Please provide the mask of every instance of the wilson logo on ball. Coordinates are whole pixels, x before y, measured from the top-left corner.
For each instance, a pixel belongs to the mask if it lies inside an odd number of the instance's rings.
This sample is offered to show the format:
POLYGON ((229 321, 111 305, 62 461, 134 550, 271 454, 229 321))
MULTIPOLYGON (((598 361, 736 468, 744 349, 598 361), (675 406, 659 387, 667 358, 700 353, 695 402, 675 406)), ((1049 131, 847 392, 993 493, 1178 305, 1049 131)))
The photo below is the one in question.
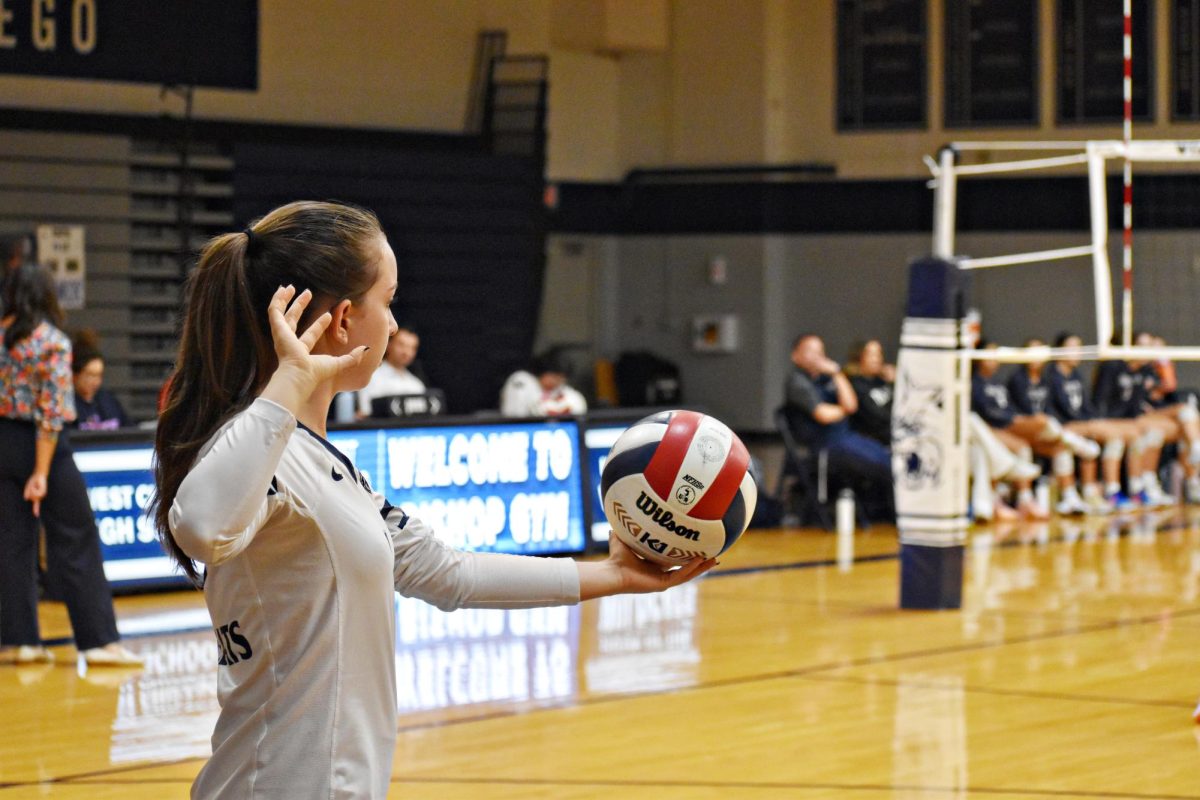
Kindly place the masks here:
POLYGON ((659 504, 645 494, 645 492, 641 492, 637 501, 637 508, 645 513, 661 528, 687 539, 698 540, 700 532, 675 522, 671 511, 661 508, 659 504))
POLYGON ((744 445, 728 427, 711 416, 689 411, 667 411, 645 418, 623 433, 611 449, 601 476, 601 498, 615 535, 642 557, 670 566, 697 556, 711 558, 728 549, 745 530, 754 509, 758 493, 748 469, 750 456, 744 445), (686 540, 687 547, 672 545, 672 541, 686 540))

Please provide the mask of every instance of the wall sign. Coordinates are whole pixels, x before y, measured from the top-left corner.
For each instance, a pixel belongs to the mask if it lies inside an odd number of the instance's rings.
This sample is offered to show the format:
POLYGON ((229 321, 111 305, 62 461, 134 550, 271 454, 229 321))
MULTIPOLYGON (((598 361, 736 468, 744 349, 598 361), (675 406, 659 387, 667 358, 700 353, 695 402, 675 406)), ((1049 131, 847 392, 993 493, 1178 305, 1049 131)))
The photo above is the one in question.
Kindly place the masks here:
POLYGON ((24 0, 0 0, 0 74, 190 85, 234 89, 256 89, 258 84, 258 0, 24 0))

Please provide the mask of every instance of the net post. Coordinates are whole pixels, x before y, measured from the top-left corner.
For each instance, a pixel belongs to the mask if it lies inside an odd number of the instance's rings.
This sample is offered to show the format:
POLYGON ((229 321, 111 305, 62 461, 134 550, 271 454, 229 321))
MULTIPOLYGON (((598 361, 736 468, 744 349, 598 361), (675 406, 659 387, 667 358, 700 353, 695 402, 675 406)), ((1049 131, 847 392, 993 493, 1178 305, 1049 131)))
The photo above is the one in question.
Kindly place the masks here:
POLYGON ((948 145, 941 148, 938 155, 938 173, 936 177, 934 189, 934 222, 933 253, 937 258, 953 259, 956 216, 956 190, 957 176, 955 171, 957 156, 957 152, 953 146, 948 145))
POLYGON ((1092 255, 1094 278, 1093 282, 1096 314, 1097 343, 1103 347, 1110 343, 1113 330, 1113 306, 1112 281, 1107 250, 1108 234, 1105 159, 1093 144, 1089 143, 1087 148, 1088 158, 1088 179, 1090 210, 1092 255))
POLYGON ((944 609, 961 607, 963 554, 968 524, 967 505, 967 420, 969 393, 969 369, 964 357, 964 299, 971 277, 950 260, 931 256, 910 264, 907 308, 900 339, 892 423, 892 462, 895 506, 900 539, 900 607, 904 609, 944 609))

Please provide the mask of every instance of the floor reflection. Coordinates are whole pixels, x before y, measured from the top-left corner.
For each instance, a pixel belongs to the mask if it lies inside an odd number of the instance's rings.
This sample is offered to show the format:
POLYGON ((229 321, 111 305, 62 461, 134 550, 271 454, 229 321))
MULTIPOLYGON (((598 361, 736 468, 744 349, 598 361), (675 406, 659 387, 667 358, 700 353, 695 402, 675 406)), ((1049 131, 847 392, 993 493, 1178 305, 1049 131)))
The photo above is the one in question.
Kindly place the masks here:
POLYGON ((694 638, 695 621, 698 611, 698 586, 692 582, 659 594, 604 597, 599 600, 594 646, 589 648, 583 669, 589 691, 610 693, 644 692, 695 684, 701 655, 694 638))
POLYGON ((91 669, 84 680, 97 683, 119 679, 116 710, 112 725, 110 752, 111 763, 120 764, 137 761, 165 761, 207 756, 211 753, 209 740, 217 715, 217 649, 210 632, 127 641, 127 646, 146 660, 144 669, 131 675, 126 669, 119 672, 91 669))
POLYGON ((952 798, 965 797, 968 784, 968 761, 964 682, 961 677, 938 674, 907 673, 899 676, 897 682, 892 746, 894 798, 952 798))
POLYGON ((577 689, 576 671, 580 624, 579 606, 515 610, 486 610, 470 609, 447 613, 416 599, 397 597, 397 635, 396 660, 399 713, 499 701, 545 700, 573 695, 577 689))

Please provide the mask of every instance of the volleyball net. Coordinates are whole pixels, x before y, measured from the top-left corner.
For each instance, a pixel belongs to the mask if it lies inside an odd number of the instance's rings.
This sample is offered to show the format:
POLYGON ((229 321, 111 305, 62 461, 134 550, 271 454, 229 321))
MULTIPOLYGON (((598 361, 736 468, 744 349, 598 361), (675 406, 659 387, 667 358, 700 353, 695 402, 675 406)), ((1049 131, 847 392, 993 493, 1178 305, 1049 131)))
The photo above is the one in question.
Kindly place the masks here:
MULTIPOLYGON (((933 256, 953 261, 961 270, 979 270, 1087 259, 1091 266, 1091 296, 1095 312, 1094 344, 1071 348, 1037 347, 1003 347, 985 350, 967 349, 962 355, 973 360, 985 359, 1018 363, 1063 357, 1085 360, 1128 359, 1162 359, 1200 361, 1200 346, 1138 347, 1131 340, 1136 325, 1134 297, 1134 269, 1170 272, 1171 286, 1186 287, 1188 297, 1194 285, 1200 285, 1200 246, 1188 249, 1175 236, 1175 244, 1164 248, 1161 241, 1147 240, 1147 265, 1136 254, 1133 226, 1130 175, 1134 164, 1154 165, 1153 170, 1200 163, 1200 140, 955 142, 944 147, 935 158, 926 157, 934 193, 933 256), (957 201, 959 181, 985 176, 1044 175, 1056 177, 1085 174, 1087 195, 1090 227, 1077 244, 1049 249, 971 256, 958 253, 957 201), (1120 248, 1121 255, 1120 292, 1114 292, 1114 271, 1110 252, 1116 243, 1110 240, 1108 177, 1118 163, 1124 167, 1125 181, 1120 248)), ((1073 302, 1084 301, 1075 294, 1073 302)))

